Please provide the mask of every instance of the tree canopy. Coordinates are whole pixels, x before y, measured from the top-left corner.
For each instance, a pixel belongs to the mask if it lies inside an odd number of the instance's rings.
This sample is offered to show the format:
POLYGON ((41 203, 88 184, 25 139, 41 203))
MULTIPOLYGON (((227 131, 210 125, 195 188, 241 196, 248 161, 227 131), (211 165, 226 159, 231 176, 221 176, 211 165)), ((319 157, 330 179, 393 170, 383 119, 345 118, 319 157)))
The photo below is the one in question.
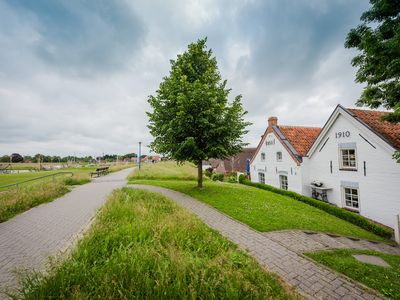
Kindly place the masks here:
POLYGON ((149 122, 148 127, 155 140, 149 145, 155 152, 163 154, 181 163, 187 161, 195 163, 198 168, 198 186, 202 187, 202 161, 212 158, 224 158, 239 153, 245 144, 242 140, 242 136, 247 133, 246 127, 251 124, 243 120, 246 113, 241 104, 241 95, 236 96, 232 102, 228 100, 231 89, 227 88, 227 81, 222 79, 218 70, 217 61, 213 54, 211 49, 207 49, 205 38, 189 45, 187 51, 177 56, 177 60, 171 60, 171 69, 169 75, 164 78, 155 94, 149 96, 148 101, 154 111, 148 112, 149 122))
POLYGON ((384 107, 395 111, 386 115, 384 119, 391 122, 400 122, 400 0, 370 0, 371 8, 362 14, 361 18, 362 24, 355 28, 349 31, 344 47, 357 49, 361 52, 352 59, 352 65, 359 68, 356 75, 356 82, 367 84, 363 91, 361 96, 357 102, 358 105, 363 105, 373 108, 384 107))

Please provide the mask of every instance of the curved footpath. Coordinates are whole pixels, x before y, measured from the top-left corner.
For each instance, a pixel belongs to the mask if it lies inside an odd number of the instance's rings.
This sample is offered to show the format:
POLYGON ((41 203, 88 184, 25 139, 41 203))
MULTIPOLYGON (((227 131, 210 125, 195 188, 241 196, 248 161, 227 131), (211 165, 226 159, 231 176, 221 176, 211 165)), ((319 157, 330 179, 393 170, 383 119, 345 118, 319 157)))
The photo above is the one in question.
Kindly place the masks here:
POLYGON ((208 205, 188 196, 178 192, 156 186, 136 185, 129 185, 130 188, 139 188, 161 193, 197 215, 202 221, 212 228, 218 231, 224 236, 244 249, 260 263, 264 267, 271 271, 276 273, 290 285, 294 287, 300 294, 310 299, 381 299, 382 297, 371 290, 329 269, 316 264, 302 255, 297 253, 289 247, 277 241, 275 236, 271 236, 258 232, 244 224, 233 219, 208 205))
POLYGON ((103 205, 109 193, 116 188, 125 186, 127 182, 126 178, 133 168, 129 168, 95 179, 91 183, 74 188, 71 192, 51 202, 37 206, 5 222, 0 224, 0 290, 16 287, 17 282, 14 270, 35 269, 42 269, 50 256, 57 254, 70 248, 87 227, 99 208, 103 205))

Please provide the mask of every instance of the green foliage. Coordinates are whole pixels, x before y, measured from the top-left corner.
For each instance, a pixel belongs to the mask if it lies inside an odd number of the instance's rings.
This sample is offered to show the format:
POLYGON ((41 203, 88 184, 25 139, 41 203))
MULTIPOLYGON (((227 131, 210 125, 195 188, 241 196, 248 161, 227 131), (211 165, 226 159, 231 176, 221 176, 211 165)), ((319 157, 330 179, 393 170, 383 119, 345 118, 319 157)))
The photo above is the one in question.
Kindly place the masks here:
POLYGON ((245 144, 242 140, 242 136, 248 132, 245 128, 250 124, 243 119, 247 112, 243 109, 241 102, 241 95, 235 97, 232 102, 227 101, 231 90, 226 87, 228 81, 222 80, 217 66, 217 61, 211 50, 207 50, 205 38, 189 45, 187 51, 179 55, 176 60, 171 60, 171 70, 168 76, 164 78, 154 96, 149 96, 148 101, 153 111, 147 113, 149 117, 149 129, 155 140, 149 145, 155 152, 163 154, 179 162, 190 161, 199 167, 198 183, 201 187, 202 174, 201 165, 202 161, 212 158, 224 158, 239 153, 245 144))
POLYGON ((378 291, 391 299, 400 299, 400 256, 396 255, 386 254, 374 251, 342 249, 343 250, 333 250, 310 253, 305 253, 305 255, 349 277, 364 284, 369 287, 378 291), (378 256, 387 262, 391 267, 382 267, 360 262, 353 257, 354 254, 361 254, 378 256))
POLYGON ((346 48, 355 48, 362 52, 353 58, 352 65, 359 68, 356 75, 356 82, 363 83, 368 83, 357 103, 359 105, 365 105, 373 108, 377 108, 383 106, 388 109, 394 109, 394 112, 388 114, 384 117, 387 121, 394 122, 400 122, 400 13, 400 1, 388 0, 370 0, 372 7, 367 11, 362 14, 361 19, 363 23, 349 32, 345 44, 346 48))
POLYGON ((222 173, 213 173, 211 177, 212 180, 215 181, 222 181, 220 182, 224 181, 224 174, 222 173))
POLYGON ((286 299, 290 297, 280 285, 276 277, 264 271, 253 259, 215 231, 211 229, 190 213, 159 194, 141 190, 124 189, 115 191, 101 211, 92 229, 80 242, 70 257, 59 265, 53 264, 46 274, 33 274, 25 278, 16 298, 31 299, 286 299))
POLYGON ((195 185, 195 181, 173 181, 169 180, 161 181, 147 180, 149 181, 137 181, 132 183, 154 185, 164 187, 184 193, 208 204, 237 220, 261 232, 290 229, 309 230, 324 232, 366 239, 382 241, 384 239, 368 231, 319 209, 285 196, 265 190, 242 185, 226 183, 222 184, 217 182, 209 181, 205 182, 203 189, 198 189, 195 185))
POLYGON ((284 195, 312 206, 322 210, 341 219, 345 220, 377 235, 389 239, 393 234, 392 230, 374 223, 363 217, 357 214, 341 208, 332 205, 322 201, 318 200, 299 194, 295 192, 285 190, 273 187, 265 184, 257 183, 252 182, 248 180, 242 180, 241 183, 246 185, 255 187, 282 195, 284 195))
POLYGON ((246 181, 246 175, 242 174, 240 175, 239 176, 239 183, 243 183, 244 181, 245 179, 246 181))
POLYGON ((237 179, 237 175, 230 175, 228 178, 228 182, 231 183, 237 183, 238 182, 237 179))

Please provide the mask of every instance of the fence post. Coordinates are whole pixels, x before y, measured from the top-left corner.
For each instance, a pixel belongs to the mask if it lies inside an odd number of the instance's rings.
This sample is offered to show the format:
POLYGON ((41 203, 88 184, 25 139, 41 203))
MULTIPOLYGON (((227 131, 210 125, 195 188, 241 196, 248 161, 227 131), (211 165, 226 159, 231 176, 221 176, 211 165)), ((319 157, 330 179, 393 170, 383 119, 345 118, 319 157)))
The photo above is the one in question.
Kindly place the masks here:
POLYGON ((395 234, 395 239, 398 244, 400 244, 400 214, 397 214, 395 217, 395 226, 394 230, 395 234))
POLYGON ((19 184, 17 182, 16 187, 18 191, 19 189, 19 184))
POLYGON ((53 184, 55 181, 55 174, 53 174, 52 176, 53 184))

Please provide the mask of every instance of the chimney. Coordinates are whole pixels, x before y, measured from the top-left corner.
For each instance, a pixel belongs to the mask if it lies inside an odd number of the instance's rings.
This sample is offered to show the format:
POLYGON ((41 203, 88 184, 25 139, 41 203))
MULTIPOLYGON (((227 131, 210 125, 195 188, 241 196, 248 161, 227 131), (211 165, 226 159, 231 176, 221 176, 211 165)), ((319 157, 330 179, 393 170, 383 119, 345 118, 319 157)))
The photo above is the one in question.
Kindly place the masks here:
POLYGON ((277 117, 272 116, 268 118, 268 127, 276 126, 277 125, 277 121, 278 121, 277 117))

